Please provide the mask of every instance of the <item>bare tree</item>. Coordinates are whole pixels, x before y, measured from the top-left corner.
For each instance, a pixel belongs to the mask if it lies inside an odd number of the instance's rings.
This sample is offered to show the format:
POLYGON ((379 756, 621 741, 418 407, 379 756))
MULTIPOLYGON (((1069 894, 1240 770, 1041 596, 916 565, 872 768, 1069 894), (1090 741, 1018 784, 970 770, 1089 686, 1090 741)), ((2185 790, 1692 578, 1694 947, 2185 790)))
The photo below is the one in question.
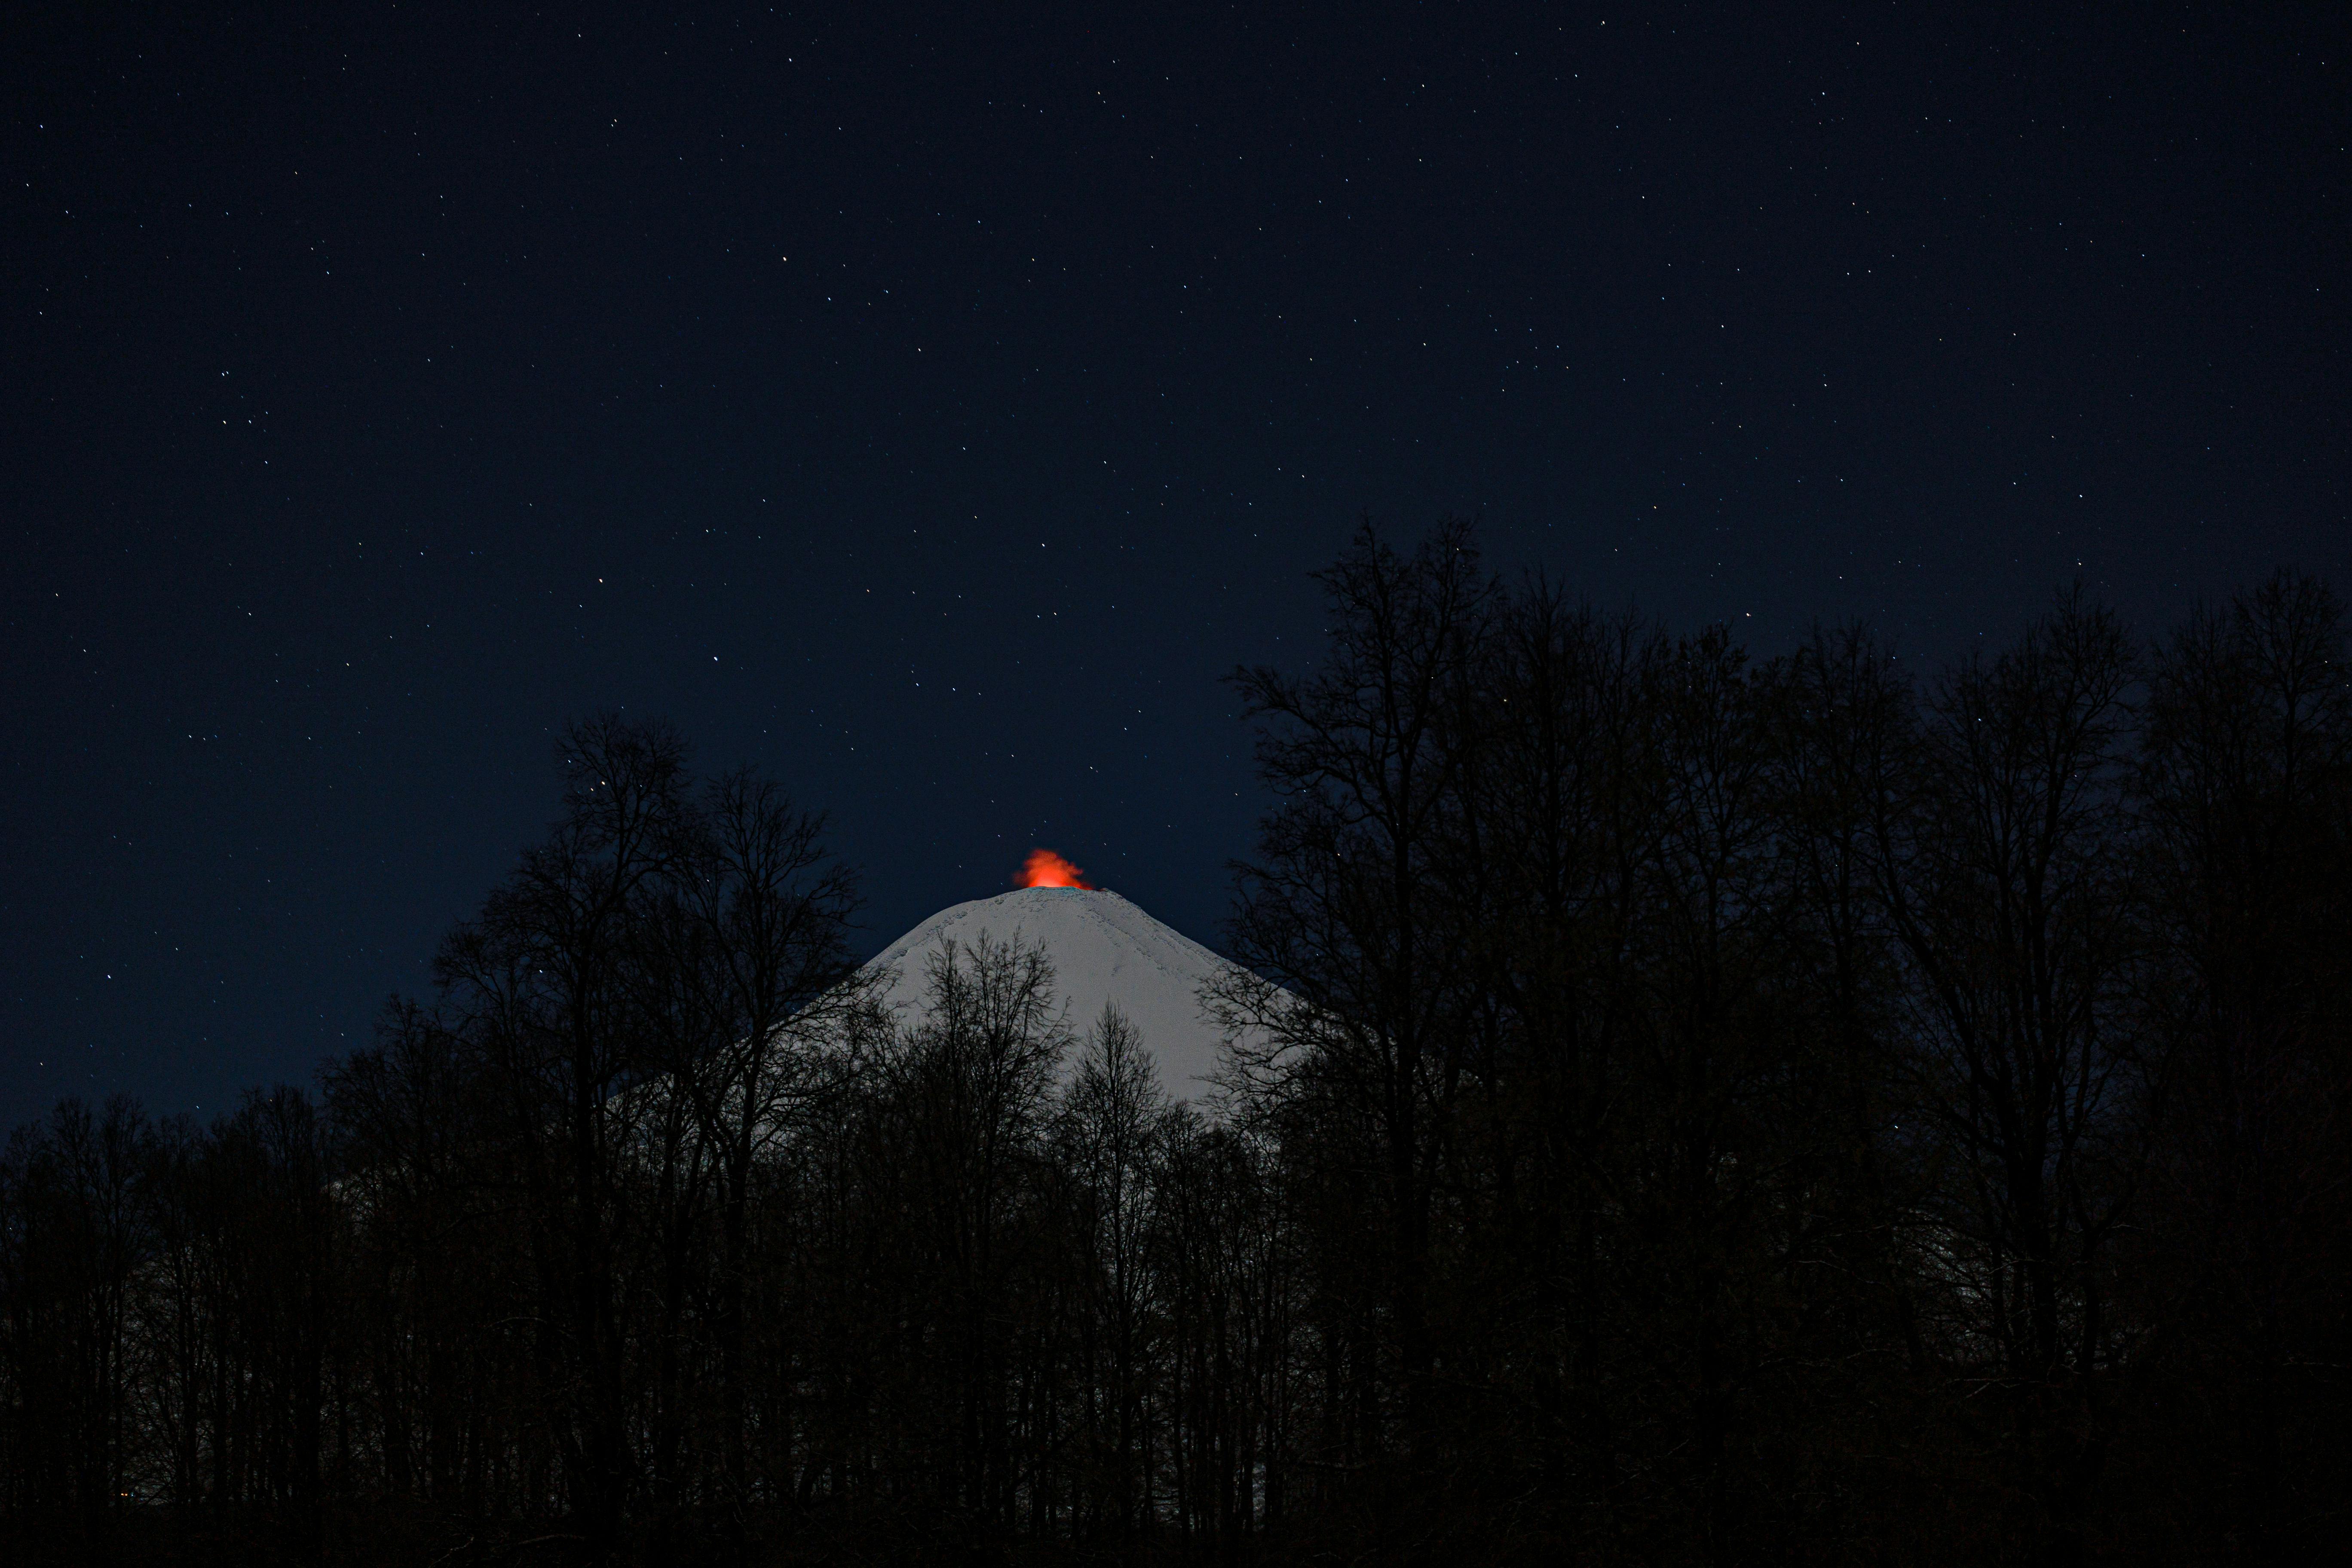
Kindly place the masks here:
POLYGON ((1114 1004, 1108 1003, 1089 1032, 1060 1110, 1060 1151, 1077 1198, 1083 1277, 1093 1300, 1086 1328, 1087 1448, 1102 1457, 1102 1507, 1113 1540, 1131 1539, 1140 1522, 1148 1416, 1150 1281, 1149 1245, 1153 1217, 1153 1177, 1169 1103, 1141 1036, 1114 1004))
POLYGON ((656 1071, 661 1058, 642 1030, 637 984, 630 972, 645 903, 678 863, 685 801, 685 744, 672 731, 604 716, 573 727, 564 737, 565 812, 547 841, 527 851, 518 870, 445 945, 436 973, 507 1094, 508 1133, 520 1145, 543 1298, 536 1334, 569 1494, 593 1540, 609 1541, 636 1478, 628 1432, 630 1363, 616 1283, 624 1278, 624 1240, 637 1222, 622 1164, 632 1112, 656 1100, 626 1100, 618 1092, 656 1071))
POLYGON ((2072 1539, 2105 1440, 2095 1373, 2111 1353, 2103 1255, 2131 1193, 2128 1110, 2139 1043, 2129 1002, 2141 945, 2124 788, 2134 653, 2120 623, 2075 590, 2007 651, 1956 668, 1939 686, 1913 773, 1880 821, 1881 888, 1911 969, 1921 1107, 1950 1163, 1927 1269, 1942 1276, 1956 1352, 1983 1344, 2003 1388, 2019 1482, 2042 1509, 2058 1551, 2072 1539))
POLYGON ((2342 1363, 2339 1295, 2352 1175, 2344 1131, 2352 1095, 2345 1043, 2352 1020, 2352 967, 2344 936, 2352 909, 2352 708, 2342 606, 2323 584, 2285 571, 2225 605, 2200 608, 2161 649, 2154 664, 2139 781, 2164 964, 2156 1021, 2178 1045, 2161 1104, 2160 1218, 2137 1291, 2142 1310, 2229 1374, 2210 1396, 2210 1443, 2239 1538, 2285 1545, 2297 1540, 2293 1522, 2327 1508, 2326 1467, 2341 1450, 2311 1439, 2313 1400, 2332 1409, 2342 1391, 2319 1380, 2342 1363))
POLYGON ((1013 1372, 1006 1309, 1024 1237, 1034 1228, 1024 1221, 1044 1152, 1055 1072, 1073 1042, 1043 947, 997 942, 984 934, 968 948, 950 942, 930 957, 925 1009, 887 1067, 884 1120, 891 1159, 902 1163, 935 1292, 944 1295, 950 1361, 946 1379, 955 1417, 950 1472, 953 1501, 983 1531, 1008 1530, 1014 1521, 1023 1466, 1015 1451, 1013 1372))
POLYGON ((1224 998, 1231 1022, 1251 1026, 1265 1047, 1235 1065, 1268 1088, 1285 1055, 1317 1054, 1327 1081, 1342 1084, 1376 1117, 1382 1150, 1389 1305, 1402 1375, 1404 1426, 1416 1441, 1426 1426, 1433 1352, 1426 1299, 1432 1177, 1441 1132, 1465 1064, 1466 929, 1444 906, 1441 865, 1462 768, 1459 734, 1453 725, 1496 599, 1465 522, 1443 523, 1409 559, 1384 543, 1366 522, 1342 561, 1318 576, 1330 604, 1332 648, 1314 673, 1298 678, 1265 667, 1230 677, 1261 731, 1258 769, 1283 801, 1264 825, 1256 858, 1237 867, 1240 902, 1229 927, 1235 955, 1250 975, 1224 998))

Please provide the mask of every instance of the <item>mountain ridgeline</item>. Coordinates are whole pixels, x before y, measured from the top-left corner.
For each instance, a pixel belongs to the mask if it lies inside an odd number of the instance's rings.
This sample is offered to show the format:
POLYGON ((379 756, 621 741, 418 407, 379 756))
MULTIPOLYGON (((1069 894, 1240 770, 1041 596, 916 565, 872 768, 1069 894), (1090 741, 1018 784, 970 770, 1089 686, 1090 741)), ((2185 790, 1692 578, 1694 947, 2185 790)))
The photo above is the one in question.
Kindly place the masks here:
POLYGON ((1235 880, 1222 958, 1106 892, 1042 888, 946 910, 868 966, 848 946, 856 890, 813 816, 753 773, 697 782, 675 733, 604 718, 568 732, 561 820, 442 946, 431 996, 394 1000, 373 1045, 207 1125, 71 1102, 15 1135, 0 1165, 0 1546, 12 1561, 666 1562, 2056 1563, 2315 1555, 2341 1513, 2352 1268, 2352 710, 2341 606, 2322 584, 2285 573, 2144 642, 2077 590, 1995 652, 1923 676, 1864 628, 1821 630, 1781 658, 1587 609, 1544 580, 1498 584, 1451 523, 1403 552, 1366 531, 1325 574, 1329 645, 1307 671, 1236 671, 1274 805, 1235 880))

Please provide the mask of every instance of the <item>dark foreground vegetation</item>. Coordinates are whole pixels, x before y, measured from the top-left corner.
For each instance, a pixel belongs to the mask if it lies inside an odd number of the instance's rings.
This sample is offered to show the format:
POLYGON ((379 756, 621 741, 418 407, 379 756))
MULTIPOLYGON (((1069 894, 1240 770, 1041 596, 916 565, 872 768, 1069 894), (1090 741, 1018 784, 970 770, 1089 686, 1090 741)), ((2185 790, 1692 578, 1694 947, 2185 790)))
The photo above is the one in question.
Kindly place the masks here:
POLYGON ((1500 589, 1450 527, 1405 558, 1366 537, 1328 574, 1330 648, 1309 675, 1240 674, 1280 804, 1238 880, 1230 948, 1252 971, 1216 1003, 1254 1033, 1215 1110, 1172 1107, 1118 1019, 1061 1021, 1037 953, 982 948, 936 973, 929 1020, 894 1031, 851 980, 852 888, 807 818, 756 777, 694 784, 675 737, 605 721, 572 733, 562 821, 444 947, 436 996, 391 1005, 375 1046, 207 1126, 71 1103, 14 1137, 0 1173, 0 1551, 11 1561, 683 1562, 1975 1563, 2292 1561, 2346 1529, 2352 971, 2352 710, 2336 603, 2288 574, 2145 646, 2075 595, 2000 651, 1919 683, 1866 632, 1824 632, 1784 659, 1588 613, 1541 582, 1500 589))

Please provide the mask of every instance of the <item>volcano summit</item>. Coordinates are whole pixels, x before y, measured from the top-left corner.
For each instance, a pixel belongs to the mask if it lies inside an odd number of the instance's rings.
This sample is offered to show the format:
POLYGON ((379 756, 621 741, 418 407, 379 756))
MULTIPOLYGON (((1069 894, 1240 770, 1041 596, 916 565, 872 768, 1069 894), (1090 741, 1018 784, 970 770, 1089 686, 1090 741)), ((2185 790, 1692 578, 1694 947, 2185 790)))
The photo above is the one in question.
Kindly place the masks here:
POLYGON ((950 941, 968 950, 983 932, 994 942, 1044 946, 1072 1028, 1082 1037, 1107 1002, 1115 1004, 1138 1028, 1158 1066, 1162 1085, 1176 1099, 1199 1099, 1216 1067, 1224 1036, 1202 1007, 1200 989, 1233 969, 1229 962, 1149 915, 1116 892, 1099 889, 1037 886, 952 906, 917 925, 866 964, 869 972, 895 967, 898 973, 881 1000, 903 1022, 915 1022, 926 1001, 931 959, 950 941))

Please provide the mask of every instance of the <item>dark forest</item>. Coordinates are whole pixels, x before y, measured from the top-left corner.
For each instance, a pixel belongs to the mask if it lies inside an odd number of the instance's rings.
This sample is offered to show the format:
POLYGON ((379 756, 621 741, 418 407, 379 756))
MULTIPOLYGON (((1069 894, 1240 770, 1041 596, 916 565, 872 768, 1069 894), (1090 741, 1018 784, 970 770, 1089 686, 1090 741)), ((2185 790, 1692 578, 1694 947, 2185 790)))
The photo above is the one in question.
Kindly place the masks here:
POLYGON ((1251 1045, 1202 1103, 1174 1102, 1126 1019, 1065 1017, 1041 952, 983 944, 935 967, 919 1022, 881 1013, 852 949, 858 894, 816 807, 751 772, 698 775, 684 738, 659 724, 599 717, 567 732, 558 821, 441 947, 433 994, 389 1002, 372 1045, 209 1123, 70 1100, 12 1136, 0 1169, 0 1547, 10 1562, 696 1563, 2179 1563, 2316 1555, 2343 1528, 2352 1184, 2352 708, 2340 605, 2322 583, 2285 571, 2151 637, 2072 589, 2000 647, 1925 672, 1865 627, 1823 628, 1782 657, 1591 607, 1557 582, 1497 580, 1452 522, 1401 550, 1368 530, 1322 577, 1328 643, 1310 668, 1233 675, 1276 806, 1234 879, 1225 950, 1246 972, 1207 1004, 1251 1045))

